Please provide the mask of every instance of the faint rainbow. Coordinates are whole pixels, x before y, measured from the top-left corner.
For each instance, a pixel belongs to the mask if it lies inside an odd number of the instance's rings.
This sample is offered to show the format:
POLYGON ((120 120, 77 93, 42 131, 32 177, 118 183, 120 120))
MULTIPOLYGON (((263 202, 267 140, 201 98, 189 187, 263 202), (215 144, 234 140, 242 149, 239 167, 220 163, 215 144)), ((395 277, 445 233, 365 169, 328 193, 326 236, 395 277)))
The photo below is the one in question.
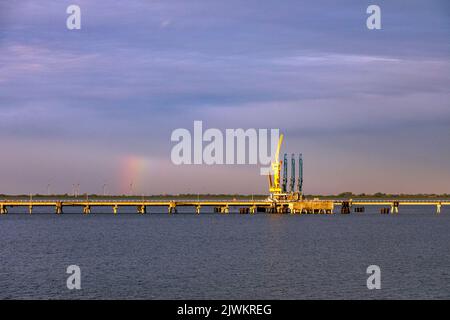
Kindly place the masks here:
POLYGON ((146 174, 148 168, 147 163, 148 163, 146 158, 134 155, 127 155, 122 159, 121 164, 121 169, 120 180, 121 190, 123 194, 130 194, 130 185, 132 184, 133 194, 140 194, 144 192, 143 187, 144 178, 146 174))

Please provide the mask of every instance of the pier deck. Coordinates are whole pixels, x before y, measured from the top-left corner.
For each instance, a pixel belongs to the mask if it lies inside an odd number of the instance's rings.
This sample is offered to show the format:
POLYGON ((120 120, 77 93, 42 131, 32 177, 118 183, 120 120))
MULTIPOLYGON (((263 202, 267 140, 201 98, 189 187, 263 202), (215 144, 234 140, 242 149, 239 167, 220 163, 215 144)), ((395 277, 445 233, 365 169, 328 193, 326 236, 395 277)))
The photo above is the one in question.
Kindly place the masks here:
POLYGON ((34 207, 52 207, 58 215, 63 213, 63 207, 81 207, 84 214, 90 213, 92 207, 109 207, 114 214, 118 213, 118 207, 136 207, 137 212, 142 214, 147 212, 147 208, 156 207, 168 207, 168 213, 176 213, 178 207, 190 207, 194 208, 196 213, 200 213, 202 207, 212 207, 216 208, 215 212, 224 213, 229 213, 230 207, 248 208, 248 211, 244 210, 243 213, 254 213, 263 211, 271 213, 333 213, 334 206, 341 206, 341 208, 347 208, 350 214, 350 209, 354 206, 388 206, 391 213, 399 213, 399 207, 406 206, 436 206, 436 213, 440 213, 442 206, 446 206, 450 205, 450 200, 400 200, 392 199, 370 200, 359 199, 318 200, 292 201, 248 200, 140 200, 135 199, 131 200, 90 200, 86 199, 54 200, 0 200, 0 214, 7 214, 9 208, 18 207, 26 207, 31 215, 34 207))

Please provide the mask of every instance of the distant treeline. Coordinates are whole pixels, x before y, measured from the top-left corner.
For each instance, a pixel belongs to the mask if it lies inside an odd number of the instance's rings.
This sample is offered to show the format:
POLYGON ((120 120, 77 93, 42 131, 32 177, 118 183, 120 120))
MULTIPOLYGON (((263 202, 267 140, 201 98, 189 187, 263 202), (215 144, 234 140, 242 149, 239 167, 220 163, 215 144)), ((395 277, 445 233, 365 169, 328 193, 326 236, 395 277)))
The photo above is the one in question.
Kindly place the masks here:
POLYGON ((404 198, 402 199, 409 198, 450 198, 450 194, 445 193, 443 194, 403 194, 405 193, 395 194, 384 193, 378 192, 373 194, 359 193, 360 194, 349 192, 344 192, 337 195, 307 195, 306 197, 334 198, 350 198, 354 199, 369 198, 404 198))
MULTIPOLYGON (((77 196, 69 194, 56 194, 46 195, 42 194, 24 195, 12 195, 0 194, 0 198, 23 199, 28 199, 32 197, 37 199, 42 198, 62 199, 85 198, 119 199, 194 199, 198 198, 205 199, 256 199, 266 199, 269 195, 254 194, 256 195, 230 194, 178 194, 142 195, 109 195, 87 194, 81 194, 77 196)), ((432 198, 450 198, 450 194, 391 194, 378 192, 373 194, 369 194, 363 193, 357 194, 350 192, 345 192, 335 195, 316 195, 308 194, 304 196, 307 198, 322 198, 331 199, 335 198, 344 199, 378 198, 400 198, 404 199, 409 198, 419 199, 432 198)))

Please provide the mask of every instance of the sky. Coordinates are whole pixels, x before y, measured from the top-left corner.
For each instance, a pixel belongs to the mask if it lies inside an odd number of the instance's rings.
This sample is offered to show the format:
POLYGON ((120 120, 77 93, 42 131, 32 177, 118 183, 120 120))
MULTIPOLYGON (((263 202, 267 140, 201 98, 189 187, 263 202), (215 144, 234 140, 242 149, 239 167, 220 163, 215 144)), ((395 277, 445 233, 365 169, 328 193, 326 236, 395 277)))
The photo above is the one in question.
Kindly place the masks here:
POLYGON ((259 165, 174 165, 169 157, 174 144, 170 139, 172 131, 178 128, 193 129, 194 120, 202 120, 204 128, 278 128, 286 135, 282 152, 304 154, 304 192, 312 194, 334 194, 347 191, 358 193, 450 193, 450 2, 443 0, 418 1, 380 0, 331 1, 181 0, 150 1, 0 0, 0 194, 50 193, 71 193, 74 185, 80 184, 80 193, 102 193, 104 184, 107 194, 222 193, 268 193, 267 178, 259 175, 259 165), (371 3, 381 7, 381 31, 366 28, 367 8, 371 3), (81 7, 81 30, 68 30, 66 7, 75 3, 81 7))

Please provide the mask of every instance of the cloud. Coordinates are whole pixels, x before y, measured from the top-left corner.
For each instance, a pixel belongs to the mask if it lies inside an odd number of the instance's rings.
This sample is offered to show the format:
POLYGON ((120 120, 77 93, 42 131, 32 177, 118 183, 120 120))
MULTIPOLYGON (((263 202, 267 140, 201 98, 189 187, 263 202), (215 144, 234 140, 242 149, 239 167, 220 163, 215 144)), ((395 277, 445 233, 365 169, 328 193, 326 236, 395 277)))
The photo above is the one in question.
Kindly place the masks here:
MULTIPOLYGON (((81 154, 98 148, 94 155, 107 162, 106 155, 149 154, 159 159, 161 168, 170 168, 165 161, 171 146, 169 140, 171 130, 180 127, 191 128, 193 120, 204 120, 209 127, 280 127, 286 132, 291 145, 319 158, 326 156, 325 149, 331 148, 343 160, 346 152, 351 152, 355 167, 363 167, 367 151, 362 142, 371 140, 373 150, 382 150, 374 158, 395 162, 396 147, 388 142, 393 140, 421 154, 421 145, 431 141, 426 159, 438 166, 434 153, 448 159, 450 152, 439 143, 450 124, 449 96, 450 80, 448 5, 441 1, 416 2, 406 5, 390 1, 380 3, 383 11, 383 31, 370 33, 365 27, 365 5, 359 1, 347 1, 343 5, 328 1, 322 3, 290 1, 281 6, 275 1, 150 1, 79 1, 82 11, 82 31, 67 31, 65 24, 67 2, 24 1, 2 2, 0 6, 0 141, 8 141, 12 146, 42 144, 47 151, 58 145, 62 153, 56 158, 63 163, 72 162, 64 154, 73 147, 81 154), (359 142, 359 154, 350 146, 359 142), (418 144, 410 144, 412 135, 418 144)), ((254 171, 238 169, 237 178, 245 171, 250 182, 254 171)), ((323 177, 318 166, 307 174, 323 177)), ((188 176, 190 168, 179 168, 176 173, 188 176)), ((416 171, 420 163, 413 159, 411 165, 416 171)), ((219 175, 226 176, 228 170, 220 168, 219 175)), ((36 170, 49 168, 34 163, 36 170)), ((168 172, 168 179, 177 179, 173 173, 168 172)), ((342 165, 343 174, 350 169, 342 165)), ((315 162, 327 166, 321 159, 315 162)), ((224 190, 233 184, 223 184, 224 190)), ((398 174, 406 177, 405 170, 398 174)), ((449 172, 445 168, 442 178, 449 172)))

